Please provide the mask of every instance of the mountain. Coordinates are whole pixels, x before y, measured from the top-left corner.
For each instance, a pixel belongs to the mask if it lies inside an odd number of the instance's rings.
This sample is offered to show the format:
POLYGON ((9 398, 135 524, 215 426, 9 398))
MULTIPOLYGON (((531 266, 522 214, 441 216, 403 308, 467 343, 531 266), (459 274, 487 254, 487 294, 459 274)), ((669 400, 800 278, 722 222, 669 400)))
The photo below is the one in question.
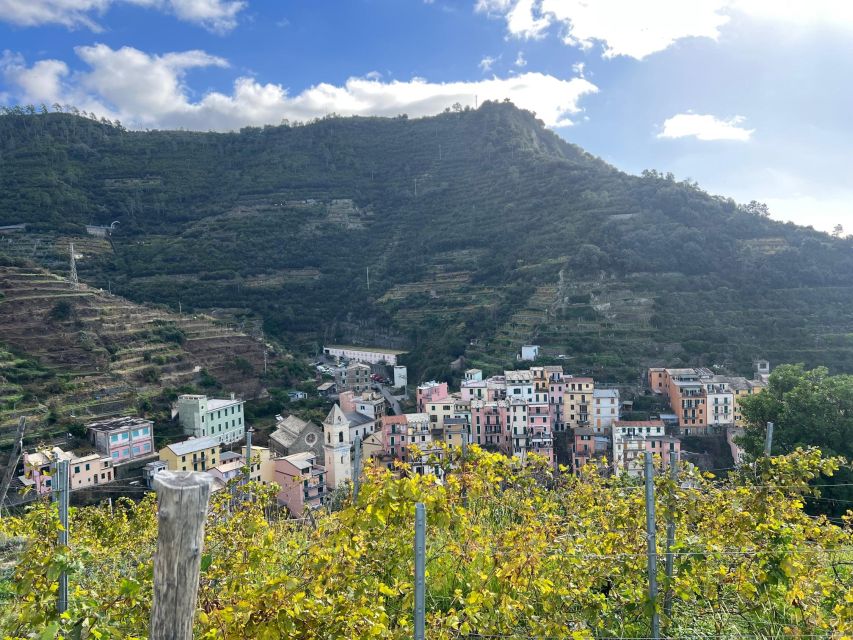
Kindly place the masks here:
POLYGON ((27 224, 26 232, 6 235, 1 250, 67 273, 67 242, 84 236, 84 225, 117 223, 107 244, 77 261, 81 280, 132 299, 261 318, 267 332, 306 352, 325 342, 351 342, 407 348, 412 380, 449 375, 449 363, 463 355, 468 365, 494 370, 512 363, 521 343, 537 343, 555 361, 608 380, 636 380, 641 367, 654 363, 720 365, 746 373, 755 357, 853 371, 853 339, 848 320, 853 310, 853 242, 762 217, 760 207, 745 207, 653 170, 636 177, 623 173, 549 132, 533 115, 506 103, 486 103, 476 110, 449 112, 430 118, 328 118, 308 124, 286 124, 223 134, 179 131, 127 131, 119 126, 62 113, 0 116, 0 225, 27 224))

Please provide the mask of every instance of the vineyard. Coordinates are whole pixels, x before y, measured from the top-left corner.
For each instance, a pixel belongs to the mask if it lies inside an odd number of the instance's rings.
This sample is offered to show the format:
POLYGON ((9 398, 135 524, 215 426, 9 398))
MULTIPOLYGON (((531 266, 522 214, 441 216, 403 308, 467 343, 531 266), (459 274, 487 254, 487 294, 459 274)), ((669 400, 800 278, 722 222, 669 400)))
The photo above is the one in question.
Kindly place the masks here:
MULTIPOLYGON (((472 447, 466 459, 441 482, 433 475, 397 478, 386 470, 367 466, 356 504, 348 497, 339 510, 296 521, 276 512, 271 487, 247 485, 241 493, 224 491, 212 496, 202 554, 195 636, 201 638, 412 638, 414 503, 426 506, 426 639, 645 638, 650 636, 644 493, 642 484, 632 478, 603 478, 592 472, 576 477, 532 464, 522 468, 516 461, 472 447)), ((655 602, 665 638, 853 638, 853 534, 849 517, 835 520, 807 514, 803 505, 845 461, 821 456, 817 450, 801 450, 733 471, 724 479, 682 468, 677 483, 669 475, 656 478, 657 552, 663 558, 666 523, 674 522, 673 575, 671 581, 657 564, 661 597, 655 602), (672 596, 670 616, 661 602, 672 596)), ((3 518, 0 528, 6 572, 0 583, 0 625, 6 638, 146 638, 152 598, 152 556, 157 540, 156 499, 151 493, 136 502, 124 498, 112 507, 71 509, 69 548, 56 546, 58 516, 52 503, 35 500, 24 516, 3 518), (69 609, 62 617, 56 614, 56 580, 63 569, 70 575, 69 609)), ((444 465, 460 462, 457 449, 444 457, 444 465)))

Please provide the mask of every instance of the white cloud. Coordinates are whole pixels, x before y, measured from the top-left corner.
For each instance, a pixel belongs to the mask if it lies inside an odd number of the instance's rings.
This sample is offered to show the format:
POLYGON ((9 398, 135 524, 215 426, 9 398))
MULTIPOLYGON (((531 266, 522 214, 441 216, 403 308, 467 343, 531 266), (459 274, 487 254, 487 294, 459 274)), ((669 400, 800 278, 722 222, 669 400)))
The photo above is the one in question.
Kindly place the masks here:
POLYGON ((487 72, 491 71, 492 67, 497 60, 499 60, 500 56, 496 58, 488 55, 482 58, 478 65, 483 72, 487 72))
POLYGON ((87 71, 70 72, 60 61, 42 60, 28 67, 18 55, 6 54, 0 61, 0 69, 16 97, 24 101, 69 103, 111 118, 120 118, 127 126, 144 127, 229 130, 248 125, 276 124, 283 119, 308 120, 328 114, 393 116, 404 113, 414 117, 436 114, 457 102, 473 106, 476 95, 480 102, 508 98, 518 106, 533 111, 549 126, 568 126, 580 111, 579 102, 583 96, 597 92, 597 86, 582 78, 560 79, 546 74, 529 72, 509 78, 494 78, 471 82, 434 83, 420 78, 404 81, 383 81, 375 75, 349 78, 343 86, 321 83, 292 96, 280 84, 263 84, 250 77, 237 77, 230 93, 211 91, 195 100, 184 83, 188 70, 201 67, 226 67, 228 62, 199 50, 153 55, 128 47, 115 50, 103 44, 76 48, 77 55, 90 67, 87 71))
POLYGON ((517 57, 515 61, 515 66, 523 68, 527 65, 527 62, 524 56, 524 52, 523 51, 519 51, 517 57))
POLYGON ((586 49, 601 43, 604 57, 628 56, 639 60, 669 47, 679 40, 692 37, 718 39, 721 28, 734 17, 745 17, 757 20, 782 22, 793 27, 818 24, 825 24, 853 28, 853 4, 829 0, 539 0, 477 0, 475 10, 505 19, 509 36, 521 38, 541 38, 551 25, 559 25, 564 43, 586 49))
POLYGON ((746 119, 742 116, 736 116, 727 120, 722 120, 712 115, 708 115, 689 113, 682 113, 669 118, 664 122, 662 130, 657 137, 662 138, 674 138, 694 137, 703 141, 733 140, 738 141, 748 141, 755 130, 739 127, 746 119))
POLYGON ((46 24, 58 24, 71 28, 84 27, 96 31, 102 30, 95 18, 104 14, 110 6, 118 2, 132 4, 172 14, 181 20, 201 25, 208 30, 221 33, 233 29, 237 23, 237 15, 247 4, 242 0, 0 0, 0 20, 22 26, 34 26, 46 24))

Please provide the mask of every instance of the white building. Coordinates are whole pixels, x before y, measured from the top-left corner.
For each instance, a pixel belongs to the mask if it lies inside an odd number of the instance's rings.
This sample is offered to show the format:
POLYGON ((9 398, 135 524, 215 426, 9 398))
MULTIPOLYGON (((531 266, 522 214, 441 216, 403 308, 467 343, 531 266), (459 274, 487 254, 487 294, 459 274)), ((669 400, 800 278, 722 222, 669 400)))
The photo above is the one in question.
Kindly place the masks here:
POLYGON ((706 419, 708 425, 729 425, 735 423, 735 398, 734 393, 729 383, 722 381, 720 377, 715 377, 713 382, 705 382, 706 400, 706 419))
POLYGON ((615 421, 619 420, 620 402, 620 397, 618 389, 594 389, 593 394, 593 399, 592 414, 590 418, 592 426, 596 428, 608 428, 612 426, 615 421))
POLYGON ((407 353, 403 351, 370 347, 361 347, 341 345, 331 345, 324 348, 324 353, 331 357, 358 361, 373 364, 379 364, 383 363, 392 366, 396 365, 398 356, 407 353))
POLYGON ((407 385, 407 367, 400 365, 396 365, 393 370, 394 380, 393 380, 395 388, 405 388, 407 385))
POLYGON ((213 437, 221 444, 228 444, 236 442, 243 438, 245 433, 244 414, 244 401, 235 398, 232 392, 230 399, 211 399, 203 395, 181 395, 178 399, 178 417, 185 434, 196 438, 213 437))
POLYGON ((533 400, 533 394, 534 388, 533 373, 529 370, 504 371, 504 379, 507 398, 519 398, 528 402, 533 400))
POLYGON ((520 353, 518 359, 524 361, 535 361, 538 356, 539 352, 539 345, 522 345, 520 353))

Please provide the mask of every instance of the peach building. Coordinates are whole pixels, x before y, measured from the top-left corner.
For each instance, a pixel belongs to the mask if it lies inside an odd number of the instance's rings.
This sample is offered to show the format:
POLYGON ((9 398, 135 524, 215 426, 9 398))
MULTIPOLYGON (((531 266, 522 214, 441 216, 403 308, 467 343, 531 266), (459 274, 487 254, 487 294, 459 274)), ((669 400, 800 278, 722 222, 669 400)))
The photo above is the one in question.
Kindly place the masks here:
POLYGON ((54 465, 59 460, 67 460, 69 468, 69 486, 71 490, 95 486, 114 481, 114 472, 112 463, 110 458, 97 453, 80 456, 64 451, 58 447, 24 455, 24 475, 19 478, 25 486, 32 487, 39 495, 52 492, 52 479, 55 469, 54 465))
POLYGON ((321 507, 325 502, 327 493, 324 467, 318 464, 318 458, 313 452, 307 451, 279 458, 274 460, 274 474, 275 482, 280 488, 277 496, 279 504, 286 506, 294 516, 301 517, 306 509, 315 509, 321 507))

